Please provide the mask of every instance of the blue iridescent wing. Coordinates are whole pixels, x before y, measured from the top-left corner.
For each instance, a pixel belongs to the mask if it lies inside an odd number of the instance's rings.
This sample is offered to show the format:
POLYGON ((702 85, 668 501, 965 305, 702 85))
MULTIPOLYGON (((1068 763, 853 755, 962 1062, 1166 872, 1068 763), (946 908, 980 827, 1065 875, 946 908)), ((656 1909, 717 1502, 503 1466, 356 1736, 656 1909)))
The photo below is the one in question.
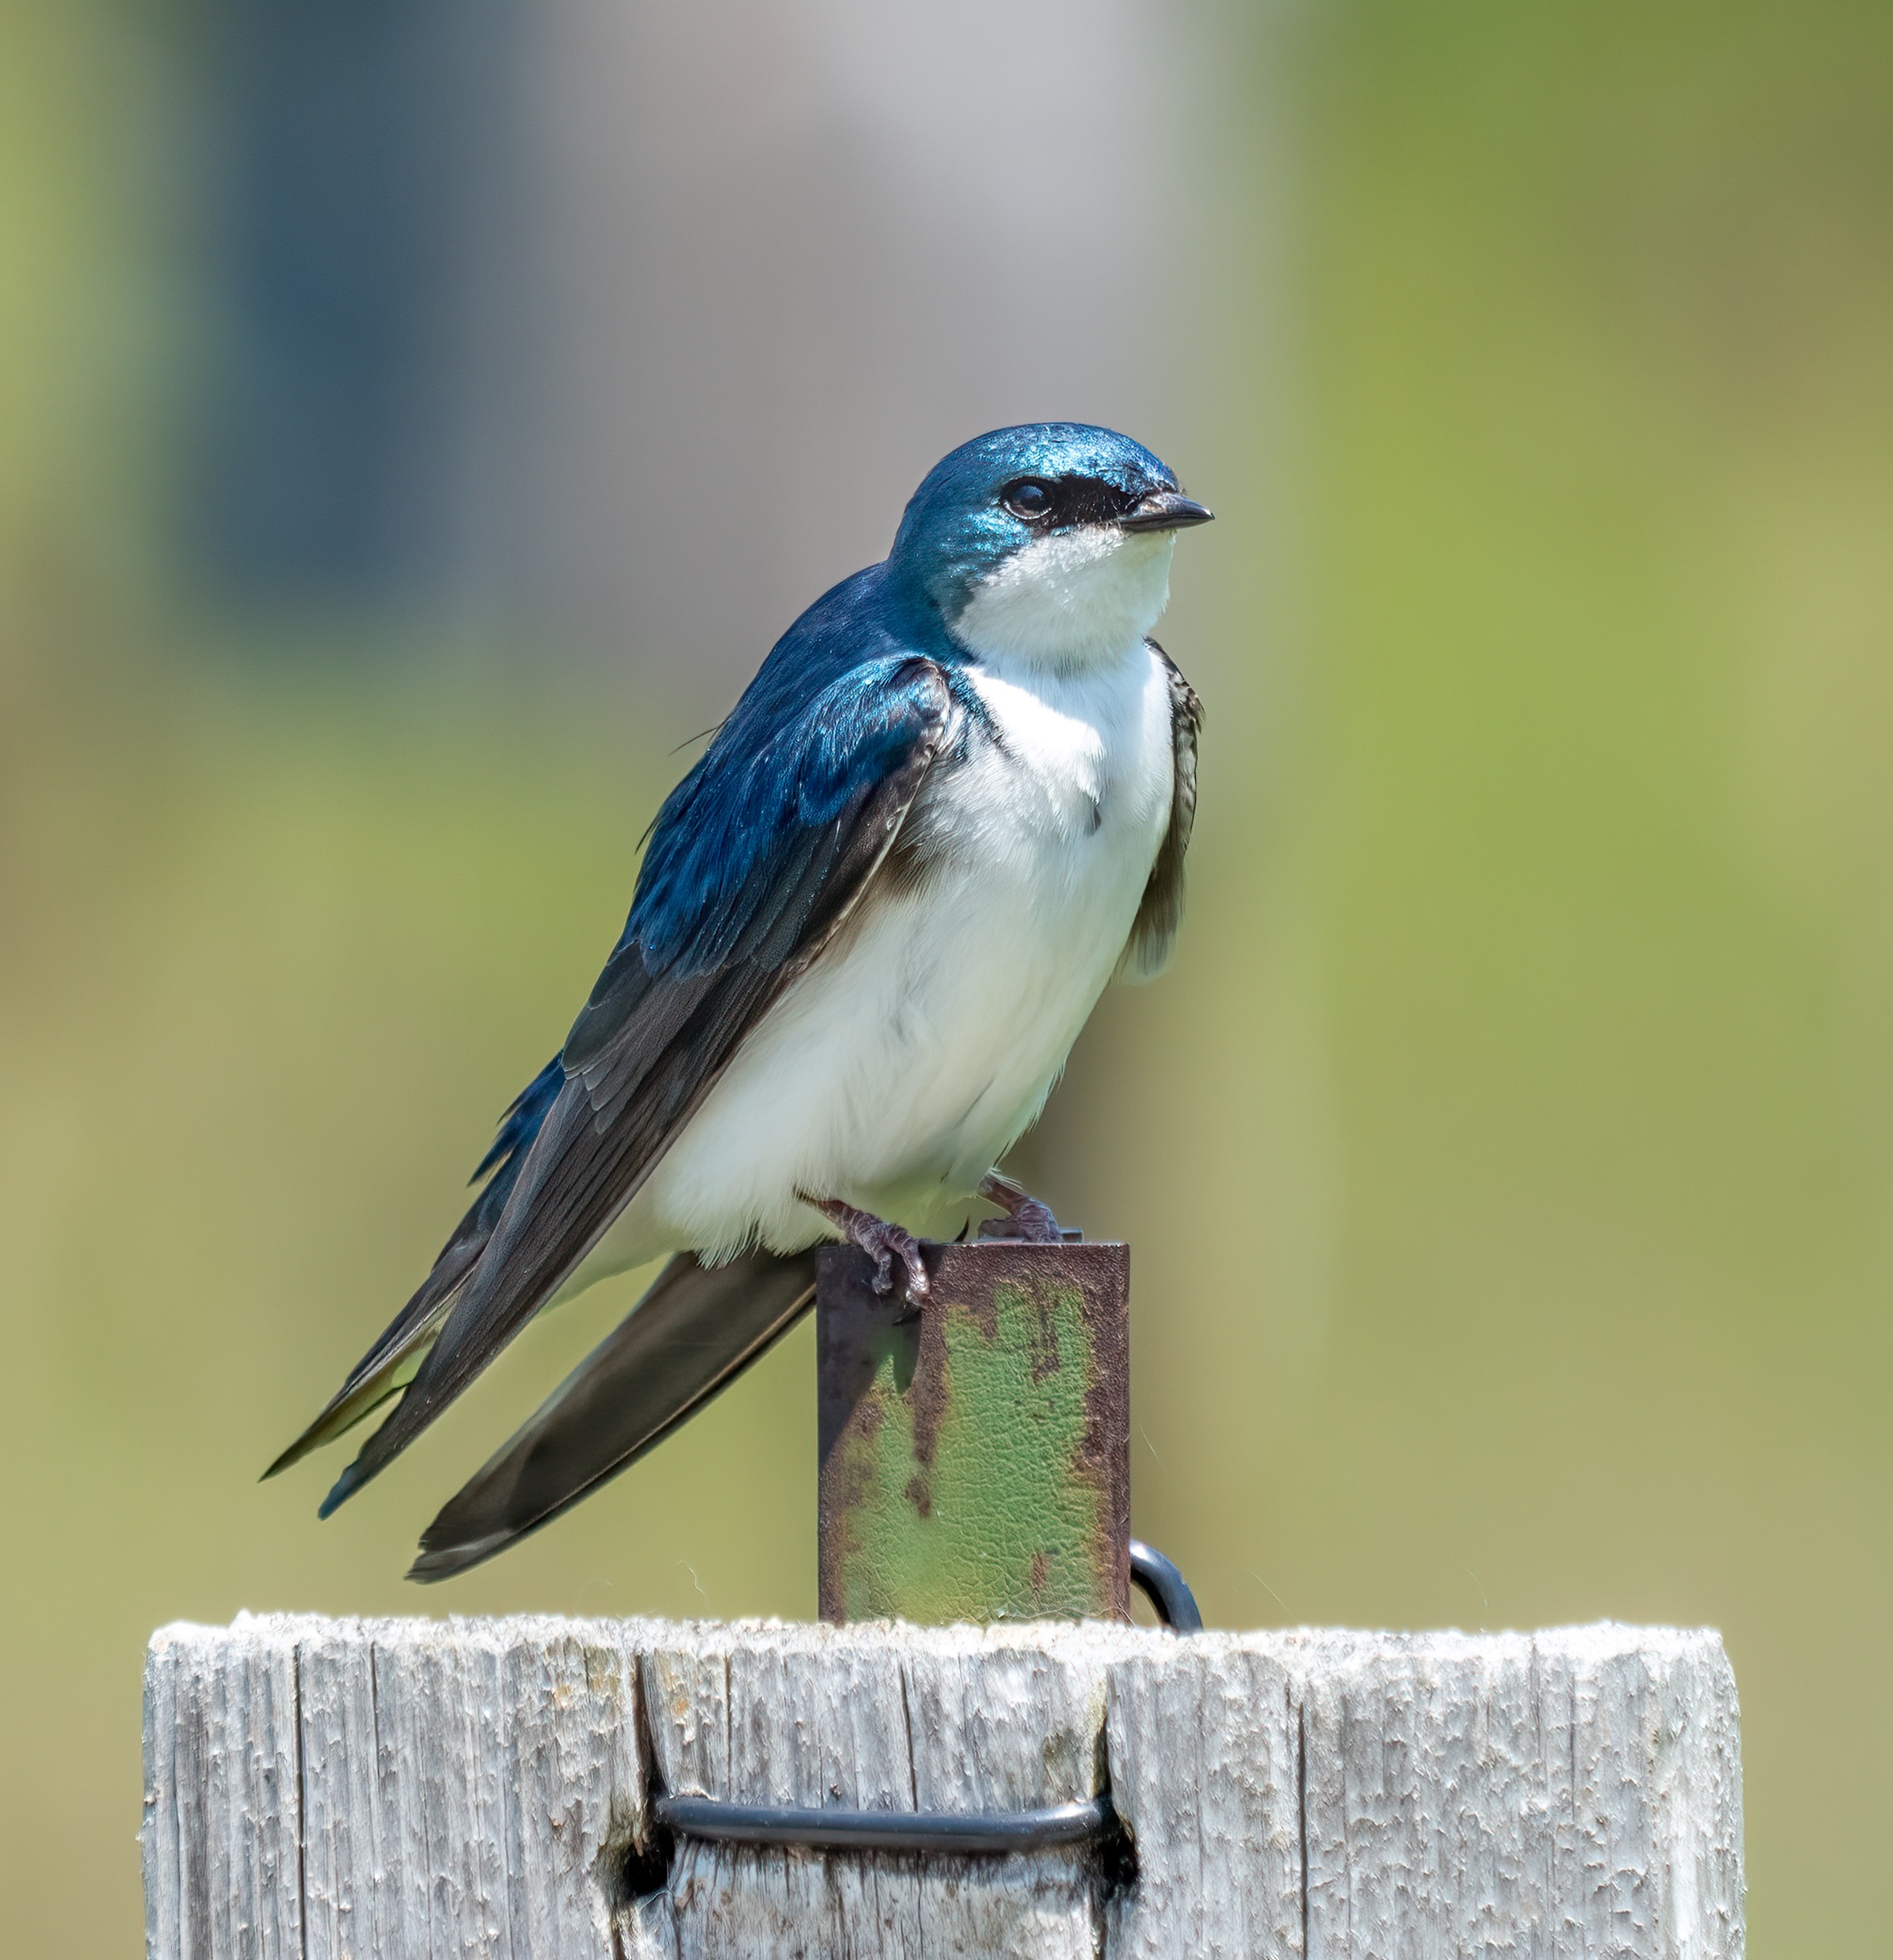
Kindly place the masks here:
POLYGON ((949 728, 953 700, 944 670, 917 654, 889 654, 847 666, 789 712, 762 684, 782 683, 768 667, 690 775, 666 802, 654 829, 625 931, 567 1039, 559 1084, 479 1253, 456 1285, 437 1337, 395 1410, 344 1474, 323 1508, 331 1510, 391 1459, 456 1396, 569 1276, 637 1190, 763 1015, 830 941, 883 863, 949 728))

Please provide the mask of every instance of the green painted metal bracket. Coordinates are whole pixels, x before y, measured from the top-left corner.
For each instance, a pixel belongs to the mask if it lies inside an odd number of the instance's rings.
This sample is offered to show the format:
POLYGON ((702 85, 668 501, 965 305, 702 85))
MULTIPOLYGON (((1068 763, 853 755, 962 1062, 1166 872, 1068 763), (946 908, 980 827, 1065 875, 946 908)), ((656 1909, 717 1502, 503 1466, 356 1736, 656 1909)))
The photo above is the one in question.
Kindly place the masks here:
POLYGON ((924 1249, 932 1296, 920 1310, 871 1291, 872 1262, 851 1247, 826 1249, 819 1256, 817 1303, 820 1418, 820 1613, 832 1622, 892 1616, 927 1625, 1013 1618, 1129 1618, 1129 1246, 1117 1243, 1043 1244, 990 1240, 924 1249))

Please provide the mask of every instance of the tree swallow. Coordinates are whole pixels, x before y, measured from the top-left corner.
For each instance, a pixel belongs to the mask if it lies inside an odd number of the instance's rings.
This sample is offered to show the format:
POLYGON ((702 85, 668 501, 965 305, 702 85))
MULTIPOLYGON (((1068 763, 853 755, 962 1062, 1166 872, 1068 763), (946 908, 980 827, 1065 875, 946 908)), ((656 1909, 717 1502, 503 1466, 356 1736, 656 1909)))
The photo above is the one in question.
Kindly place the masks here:
POLYGON ((270 1475, 400 1397, 323 1502, 325 1517, 411 1443, 537 1311, 611 1274, 672 1255, 637 1306, 434 1520, 410 1577, 440 1579, 494 1555, 644 1454, 778 1339, 812 1302, 815 1246, 839 1237, 874 1257, 878 1290, 924 1303, 928 1285, 920 1240, 951 1234, 980 1203, 1008 1216, 1010 1236, 1056 1239, 1053 1214, 994 1168, 1038 1114, 1104 986, 1158 971, 1177 932, 1194 802, 1198 700, 1150 633, 1166 605, 1176 531, 1211 518, 1152 453, 1104 428, 1054 422, 995 430, 947 455, 909 501, 887 558, 834 587, 789 628, 654 823, 625 930, 559 1052, 512 1105, 474 1179, 487 1180, 420 1289, 270 1475))

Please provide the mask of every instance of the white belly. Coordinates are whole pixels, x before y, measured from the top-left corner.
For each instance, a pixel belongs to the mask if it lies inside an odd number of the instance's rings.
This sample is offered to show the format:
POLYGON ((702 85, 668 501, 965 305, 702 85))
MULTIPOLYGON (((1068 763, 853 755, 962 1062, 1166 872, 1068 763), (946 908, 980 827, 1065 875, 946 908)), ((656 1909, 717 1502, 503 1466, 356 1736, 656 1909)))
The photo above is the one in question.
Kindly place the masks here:
POLYGON ((1157 658, 1141 643, 1117 658, 1069 679, 1034 675, 1027 683, 972 673, 1002 738, 998 746, 976 736, 971 759, 937 780, 928 831, 952 839, 951 850, 916 889, 875 899, 766 1018, 567 1291, 672 1249, 726 1255, 754 1240, 788 1252, 828 1235, 797 1191, 841 1198, 927 1235, 956 1227, 980 1179, 1038 1113, 1123 950, 1170 815, 1174 770, 1169 687, 1157 658))

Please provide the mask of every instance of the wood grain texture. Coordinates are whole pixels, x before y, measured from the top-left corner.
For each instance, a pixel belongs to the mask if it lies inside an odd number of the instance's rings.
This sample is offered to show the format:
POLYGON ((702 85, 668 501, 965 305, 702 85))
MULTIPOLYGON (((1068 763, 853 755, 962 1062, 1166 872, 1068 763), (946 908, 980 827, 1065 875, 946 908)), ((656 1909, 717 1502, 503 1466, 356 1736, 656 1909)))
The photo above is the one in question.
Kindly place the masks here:
POLYGON ((1715 1635, 1604 1626, 1531 1635, 1205 1634, 1190 1638, 1096 1624, 921 1630, 547 1620, 344 1622, 243 1618, 230 1629, 169 1628, 153 1640, 145 1684, 147 1950, 158 1960, 600 1955, 600 1960, 940 1954, 1395 1956, 1489 1954, 1739 1960, 1743 1951, 1740 1773, 1735 1687, 1715 1635), (1080 1851, 942 1859, 678 1843, 667 1861, 647 1833, 651 1790, 821 1807, 1018 1810, 1108 1790, 1135 1847, 1134 1876, 1080 1851))
POLYGON ((154 1638, 147 1667, 145 1851, 148 1953, 191 1960, 274 1956, 345 1960, 384 1956, 614 1954, 615 1872, 645 1819, 632 1628, 549 1618, 453 1622, 244 1618, 228 1630, 170 1628, 154 1638))
POLYGON ((1280 1652, 1282 1642, 1209 1633, 1162 1638, 1152 1650, 1122 1658, 1112 1670, 1108 1720, 1110 1781, 1114 1804, 1132 1835, 1137 1858, 1138 1882, 1112 1897, 1108 1914, 1108 1952, 1122 1956, 1299 1954, 1302 1942, 1298 1680, 1280 1652))
POLYGON ((1715 1636, 1606 1626, 1530 1636, 1344 1638, 1313 1643, 1304 1675, 1308 1960, 1368 1953, 1453 1955, 1491 1953, 1731 1960, 1743 1951, 1739 1759, 1735 1684, 1715 1636))
MULTIPOLYGON (((673 1793, 813 1807, 973 1811, 1038 1807, 1094 1796, 1103 1786, 1106 1667, 1112 1638, 1105 1628, 922 1629, 711 1628, 646 1655, 645 1675, 658 1779, 673 1793)), ((835 1854, 685 1843, 671 1876, 680 1953, 711 1956, 1030 1954, 1092 1958, 1098 1950, 1100 1898, 1085 1854, 1059 1851, 995 1858, 835 1854)))
POLYGON ((144 1717, 145 1817, 143 1835, 148 1952, 162 1954, 243 1956, 244 1960, 296 1960, 303 1953, 301 1769, 298 1749, 297 1622, 242 1620, 228 1630, 170 1629, 154 1637, 147 1663, 144 1717))

